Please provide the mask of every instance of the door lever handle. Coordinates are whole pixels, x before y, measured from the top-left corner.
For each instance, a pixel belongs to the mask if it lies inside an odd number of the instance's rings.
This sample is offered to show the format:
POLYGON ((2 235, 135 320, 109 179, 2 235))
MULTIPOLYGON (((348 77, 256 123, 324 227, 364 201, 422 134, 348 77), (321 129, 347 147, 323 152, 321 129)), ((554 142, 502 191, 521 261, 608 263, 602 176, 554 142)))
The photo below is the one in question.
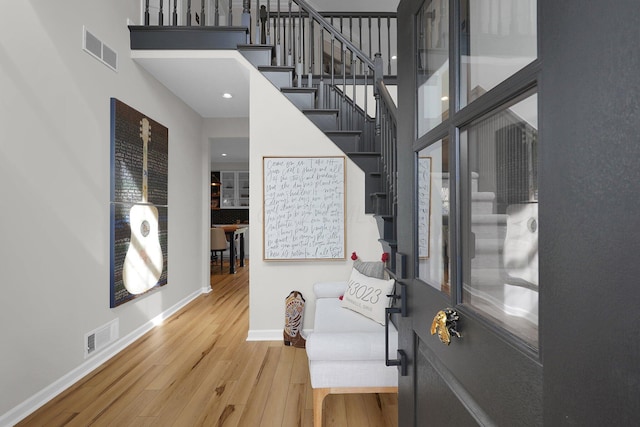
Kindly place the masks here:
POLYGON ((400 299, 400 307, 385 307, 385 366, 398 366, 400 371, 400 375, 404 376, 408 375, 407 359, 406 354, 403 350, 399 349, 397 351, 398 359, 389 359, 389 330, 390 316, 393 314, 399 314, 403 317, 406 317, 407 313, 406 296, 406 289, 405 285, 398 283, 400 291, 400 295, 388 295, 394 302, 398 299, 400 299))
POLYGON ((444 344, 449 345, 451 340, 451 335, 461 338, 461 334, 457 331, 457 322, 460 318, 457 312, 451 308, 447 308, 439 311, 434 318, 431 325, 430 331, 432 336, 437 333, 439 338, 444 344))
POLYGON ((393 307, 386 307, 385 310, 385 366, 398 366, 400 370, 400 376, 408 376, 406 354, 403 350, 399 349, 397 351, 398 359, 389 359, 389 330, 390 314, 396 314, 401 313, 401 309, 393 307))

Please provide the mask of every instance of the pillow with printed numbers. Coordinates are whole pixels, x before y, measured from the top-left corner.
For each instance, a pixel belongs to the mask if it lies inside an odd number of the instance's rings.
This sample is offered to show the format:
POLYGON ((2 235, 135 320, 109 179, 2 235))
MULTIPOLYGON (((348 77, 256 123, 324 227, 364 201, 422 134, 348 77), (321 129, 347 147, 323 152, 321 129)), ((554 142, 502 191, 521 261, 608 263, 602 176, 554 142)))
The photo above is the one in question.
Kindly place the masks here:
POLYGON ((361 273, 354 267, 349 280, 341 304, 343 308, 347 308, 367 317, 383 325, 385 324, 385 308, 389 307, 390 298, 386 296, 392 294, 394 283, 394 279, 384 280, 367 276, 361 273))

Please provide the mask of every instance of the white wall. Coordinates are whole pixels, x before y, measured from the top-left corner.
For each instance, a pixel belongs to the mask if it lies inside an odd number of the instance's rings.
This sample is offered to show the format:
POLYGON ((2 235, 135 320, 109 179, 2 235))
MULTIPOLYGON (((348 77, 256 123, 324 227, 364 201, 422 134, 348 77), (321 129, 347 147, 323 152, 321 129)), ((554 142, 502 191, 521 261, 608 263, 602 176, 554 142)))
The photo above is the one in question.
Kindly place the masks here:
POLYGON ((347 280, 352 269, 351 252, 356 251, 363 260, 379 261, 382 253, 376 222, 372 215, 364 215, 364 174, 355 163, 347 158, 346 179, 347 194, 346 213, 346 259, 338 261, 278 261, 264 262, 263 257, 262 207, 263 201, 263 156, 345 156, 332 142, 257 71, 252 70, 250 74, 251 93, 250 100, 250 228, 251 242, 250 251, 251 267, 250 290, 250 324, 249 339, 281 339, 284 325, 284 299, 293 290, 301 291, 306 300, 304 327, 308 329, 313 327, 314 302, 312 288, 314 282, 321 281, 347 280))
POLYGON ((67 0, 62 8, 56 1, 33 0, 4 2, 0 20, 0 170, 1 215, 0 226, 0 270, 3 284, 0 302, 0 425, 10 421, 7 415, 16 415, 16 407, 85 363, 83 351, 84 334, 118 317, 120 338, 140 328, 162 312, 200 293, 208 283, 208 261, 202 229, 208 228, 208 207, 204 202, 208 189, 208 158, 201 137, 202 119, 130 59, 127 19, 139 20, 139 2, 132 0, 115 2, 67 0), (109 202, 110 168, 110 98, 114 96, 169 128, 169 241, 168 286, 114 309, 109 309, 110 236, 109 202), (118 53, 120 66, 117 74, 80 49, 83 24, 118 53))

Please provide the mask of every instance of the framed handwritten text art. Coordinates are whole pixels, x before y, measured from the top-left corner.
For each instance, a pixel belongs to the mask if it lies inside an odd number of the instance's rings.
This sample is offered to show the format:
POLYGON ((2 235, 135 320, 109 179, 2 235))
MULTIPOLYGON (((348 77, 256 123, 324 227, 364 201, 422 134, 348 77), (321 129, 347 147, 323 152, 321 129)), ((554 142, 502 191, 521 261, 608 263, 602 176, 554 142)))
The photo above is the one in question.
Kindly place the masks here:
POLYGON ((263 249, 263 259, 268 260, 345 260, 345 157, 263 157, 263 228, 264 232, 263 249))

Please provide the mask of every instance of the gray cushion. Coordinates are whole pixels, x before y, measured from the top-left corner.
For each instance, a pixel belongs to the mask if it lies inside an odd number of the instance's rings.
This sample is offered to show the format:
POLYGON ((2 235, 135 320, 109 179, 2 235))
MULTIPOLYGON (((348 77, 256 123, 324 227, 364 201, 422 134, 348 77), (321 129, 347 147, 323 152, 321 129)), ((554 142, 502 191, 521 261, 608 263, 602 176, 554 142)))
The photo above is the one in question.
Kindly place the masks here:
POLYGON ((385 270, 385 266, 382 261, 370 262, 366 262, 356 259, 353 263, 354 268, 355 268, 362 274, 366 276, 381 279, 386 279, 385 270))

